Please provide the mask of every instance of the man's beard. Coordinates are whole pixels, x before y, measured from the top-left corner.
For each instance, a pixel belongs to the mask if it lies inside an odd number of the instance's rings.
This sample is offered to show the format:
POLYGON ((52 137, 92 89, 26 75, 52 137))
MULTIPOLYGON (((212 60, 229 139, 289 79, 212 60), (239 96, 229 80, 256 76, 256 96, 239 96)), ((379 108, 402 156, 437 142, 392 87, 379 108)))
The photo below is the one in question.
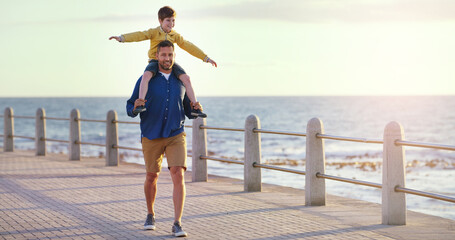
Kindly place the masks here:
POLYGON ((165 64, 160 64, 162 63, 159 64, 162 69, 167 70, 171 70, 171 69, 173 65, 174 64, 170 63, 169 66, 165 66, 165 64))

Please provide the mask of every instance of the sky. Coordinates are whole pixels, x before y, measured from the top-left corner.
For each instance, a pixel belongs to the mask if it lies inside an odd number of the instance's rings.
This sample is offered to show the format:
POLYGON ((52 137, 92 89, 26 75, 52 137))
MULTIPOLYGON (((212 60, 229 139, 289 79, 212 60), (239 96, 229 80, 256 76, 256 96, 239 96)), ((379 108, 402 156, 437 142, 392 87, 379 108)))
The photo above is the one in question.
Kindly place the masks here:
POLYGON ((177 11, 175 31, 196 45, 219 64, 217 69, 176 47, 176 60, 190 76, 196 96, 264 96, 397 95, 455 95, 455 1, 449 0, 228 0, 224 1, 206 0, 176 0, 172 1, 148 0, 0 0, 0 97, 81 97, 130 96, 136 82, 146 67, 149 42, 120 43, 107 40, 110 36, 149 29, 159 26, 157 12, 162 6, 169 5, 177 11))

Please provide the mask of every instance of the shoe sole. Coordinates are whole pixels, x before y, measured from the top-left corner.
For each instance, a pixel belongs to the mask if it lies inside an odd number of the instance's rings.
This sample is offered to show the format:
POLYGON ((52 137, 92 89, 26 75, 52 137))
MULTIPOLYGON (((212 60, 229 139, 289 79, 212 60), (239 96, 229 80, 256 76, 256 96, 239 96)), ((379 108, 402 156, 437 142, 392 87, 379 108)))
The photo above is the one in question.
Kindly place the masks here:
POLYGON ((187 234, 184 232, 177 232, 179 233, 174 233, 174 236, 177 237, 187 237, 187 234))
POLYGON ((144 230, 155 230, 156 226, 152 225, 146 225, 148 226, 144 226, 144 230))
POLYGON ((142 112, 146 111, 146 108, 145 108, 141 110, 137 110, 137 109, 133 111, 134 114, 138 114, 142 112))
POLYGON ((205 114, 191 113, 191 115, 196 117, 205 118, 208 116, 205 114))

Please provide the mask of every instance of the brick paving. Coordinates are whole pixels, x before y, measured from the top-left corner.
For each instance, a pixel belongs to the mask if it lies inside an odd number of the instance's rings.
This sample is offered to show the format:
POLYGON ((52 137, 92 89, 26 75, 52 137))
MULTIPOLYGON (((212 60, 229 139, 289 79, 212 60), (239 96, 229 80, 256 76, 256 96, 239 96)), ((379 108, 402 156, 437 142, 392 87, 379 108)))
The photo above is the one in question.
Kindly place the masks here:
MULTIPOLYGON (((36 157, 31 151, 17 151, 13 153, 0 152, 0 239, 173 239, 170 232, 173 219, 172 183, 168 172, 163 172, 158 182, 158 193, 156 205, 157 230, 153 231, 142 231, 142 226, 146 216, 146 209, 143 191, 144 171, 143 166, 123 163, 118 167, 104 167, 104 159, 94 158, 85 158, 80 161, 68 161, 66 155, 50 154, 44 157, 36 157)), ((393 226, 381 225, 381 208, 378 204, 328 195, 327 206, 315 207, 304 206, 304 192, 301 190, 271 185, 263 185, 263 193, 243 193, 243 182, 239 180, 209 175, 209 182, 191 183, 191 174, 186 173, 187 196, 184 213, 183 227, 191 239, 400 239, 455 239, 455 221, 408 211, 408 224, 404 226, 393 226)))

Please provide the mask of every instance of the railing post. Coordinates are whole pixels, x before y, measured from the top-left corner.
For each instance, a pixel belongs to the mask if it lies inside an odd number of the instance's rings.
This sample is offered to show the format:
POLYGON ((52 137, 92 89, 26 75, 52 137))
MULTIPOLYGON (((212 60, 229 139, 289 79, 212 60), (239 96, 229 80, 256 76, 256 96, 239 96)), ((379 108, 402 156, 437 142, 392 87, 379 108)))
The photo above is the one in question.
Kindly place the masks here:
POLYGON ((326 203, 326 198, 325 179, 321 178, 317 178, 316 174, 318 173, 325 174, 325 161, 324 140, 317 137, 317 134, 324 134, 324 129, 323 124, 321 120, 317 118, 314 118, 309 121, 307 125, 306 150, 306 164, 305 187, 305 204, 308 206, 324 206, 326 203))
POLYGON ((206 182, 208 178, 207 173, 207 159, 201 159, 200 156, 207 156, 207 138, 206 129, 201 129, 200 126, 206 125, 206 118, 197 118, 193 120, 192 133, 192 182, 206 182))
POLYGON ((46 134, 46 126, 45 111, 43 108, 39 108, 36 112, 35 129, 35 147, 36 155, 39 156, 45 156, 46 154, 46 140, 45 142, 46 134))
POLYGON ((9 107, 5 108, 4 115, 4 147, 3 145, 4 152, 13 152, 14 150, 14 137, 13 139, 14 131, 14 126, 13 109, 9 107))
POLYGON ((244 191, 249 192, 260 192, 262 189, 261 169, 253 166, 254 162, 255 163, 261 164, 261 142, 260 133, 253 132, 254 129, 260 129, 260 122, 259 118, 255 115, 251 115, 246 118, 245 124, 245 132, 244 167, 244 191))
POLYGON ((78 109, 73 109, 70 113, 70 122, 69 120, 70 127, 68 152, 69 154, 69 160, 80 160, 80 152, 81 146, 79 143, 81 139, 80 123, 79 118, 80 120, 80 113, 78 109))
POLYGON ((405 193, 395 191, 395 186, 405 187, 405 156, 404 147, 395 144, 396 140, 404 140, 404 132, 402 126, 397 122, 391 122, 385 127, 384 134, 383 157, 383 165, 382 196, 382 224, 389 225, 406 225, 406 198, 405 193))
POLYGON ((117 115, 116 111, 112 110, 111 110, 107 113, 106 128, 106 166, 118 166, 119 162, 119 157, 118 148, 114 148, 113 146, 118 144, 118 130, 117 115))

